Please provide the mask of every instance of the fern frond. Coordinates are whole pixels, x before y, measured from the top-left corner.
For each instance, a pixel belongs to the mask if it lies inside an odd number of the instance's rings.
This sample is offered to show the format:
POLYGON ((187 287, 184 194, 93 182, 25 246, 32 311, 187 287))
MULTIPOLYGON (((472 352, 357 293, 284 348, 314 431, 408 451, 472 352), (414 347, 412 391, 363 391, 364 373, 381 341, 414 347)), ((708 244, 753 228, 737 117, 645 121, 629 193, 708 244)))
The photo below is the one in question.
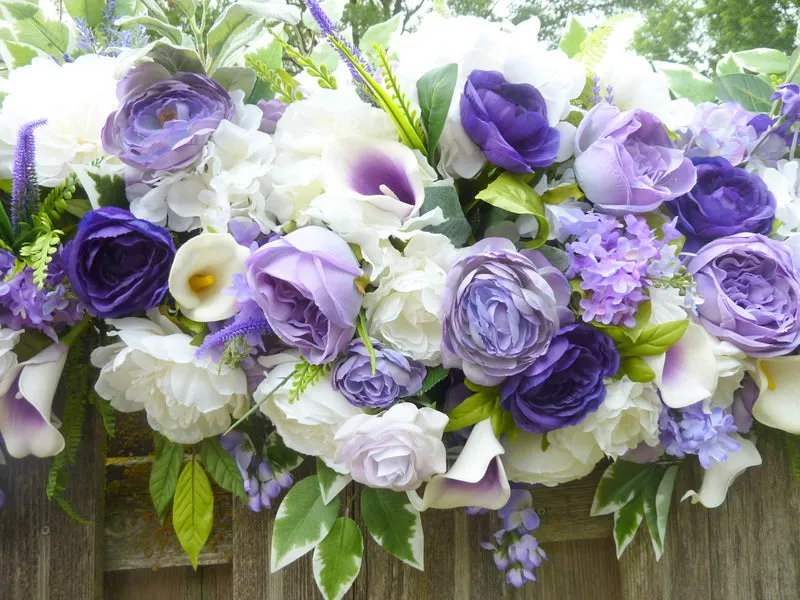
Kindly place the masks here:
POLYGON ((20 247, 20 255, 33 270, 34 274, 33 280, 37 287, 42 288, 47 276, 47 268, 52 260, 52 255, 56 253, 63 231, 54 228, 50 218, 44 211, 33 216, 34 228, 40 232, 33 242, 20 247))
POLYGON ((407 96, 401 89, 384 49, 378 44, 372 44, 375 51, 379 62, 379 66, 385 82, 386 87, 401 110, 421 138, 425 138, 425 131, 421 122, 420 116, 416 109, 413 108, 407 96))
POLYGON ((314 365, 303 359, 295 367, 292 377, 288 399, 290 404, 298 400, 307 389, 319 382, 323 375, 327 374, 331 368, 330 364, 314 365))
POLYGON ((337 89, 337 82, 334 76, 330 72, 326 64, 318 64, 308 56, 303 55, 273 32, 273 39, 281 45, 286 55, 295 61, 300 68, 316 79, 320 87, 328 89, 337 89))
POLYGON ((78 179, 74 173, 71 173, 63 182, 53 189, 47 194, 42 202, 38 213, 46 215, 51 219, 56 219, 66 210, 67 206, 66 202, 71 199, 77 188, 78 179))
POLYGON ((631 20, 636 19, 636 15, 630 13, 626 13, 608 18, 594 29, 581 44, 581 51, 574 57, 585 65, 591 73, 597 68, 603 59, 608 49, 608 45, 614 35, 618 34, 625 25, 629 25, 631 20))
POLYGON ((89 396, 90 401, 100 415, 107 434, 110 438, 114 438, 116 434, 116 412, 109 402, 101 398, 93 388, 89 396))

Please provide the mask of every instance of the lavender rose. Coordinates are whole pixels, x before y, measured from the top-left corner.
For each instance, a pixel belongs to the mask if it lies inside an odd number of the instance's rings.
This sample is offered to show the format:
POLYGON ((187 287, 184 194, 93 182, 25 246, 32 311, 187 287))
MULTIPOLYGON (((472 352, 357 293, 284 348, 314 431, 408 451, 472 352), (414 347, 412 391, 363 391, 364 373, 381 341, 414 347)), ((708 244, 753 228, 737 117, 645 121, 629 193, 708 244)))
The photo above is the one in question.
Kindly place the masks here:
POLYGON ((475 142, 489 161, 498 166, 514 173, 531 173, 534 167, 547 167, 555 161, 560 141, 560 132, 549 125, 544 98, 536 88, 528 84, 509 84, 500 72, 475 70, 468 76, 460 103, 461 123, 470 139, 475 142))
POLYGON ((687 265, 695 280, 698 294, 704 302, 698 306, 699 320, 710 333, 729 342, 752 356, 768 357, 788 354, 800 345, 800 275, 789 251, 784 245, 759 234, 743 233, 716 240, 704 246, 687 265))
POLYGON ((693 158, 697 171, 697 183, 690 192, 670 202, 669 207, 678 218, 676 228, 686 236, 685 251, 694 252, 707 242, 724 236, 747 232, 766 234, 771 232, 777 201, 761 178, 742 169, 734 168, 726 158, 693 158))
POLYGON ((387 408, 401 398, 416 394, 420 389, 427 370, 421 363, 407 358, 398 352, 384 347, 375 340, 371 340, 376 359, 376 369, 373 375, 369 353, 360 338, 352 341, 334 365, 331 375, 331 381, 334 388, 340 391, 352 405, 362 408, 387 408))
POLYGON ((661 121, 653 115, 640 109, 622 112, 612 104, 602 103, 597 105, 585 116, 578 129, 575 142, 575 176, 587 198, 601 210, 614 214, 651 212, 663 202, 689 192, 696 182, 695 168, 680 150, 674 148, 661 121))
POLYGON ((570 296, 570 288, 563 275, 536 252, 518 252, 509 240, 501 238, 486 238, 469 248, 448 274, 443 302, 444 318, 443 325, 442 360, 445 367, 462 369, 469 380, 480 385, 495 385, 507 377, 524 371, 540 356, 546 352, 552 338, 571 315, 566 307, 570 296))
POLYGON ((171 235, 167 230, 148 221, 137 219, 128 210, 112 207, 106 207, 86 213, 79 223, 74 237, 65 248, 63 259, 68 277, 75 293, 91 314, 105 318, 114 318, 153 308, 158 305, 167 293, 170 269, 176 252, 171 235))
POLYGON ((308 226, 296 230, 285 236, 266 243, 245 260, 246 280, 274 333, 285 343, 296 347, 307 360, 314 364, 322 364, 330 361, 346 347, 353 337, 356 319, 361 305, 361 297, 354 280, 361 275, 357 259, 345 241, 335 233, 318 226, 308 226))
POLYGON ((501 387, 502 407, 512 413, 515 422, 522 430, 534 433, 543 433, 580 423, 588 414, 595 412, 606 397, 604 378, 614 375, 619 368, 620 358, 611 338, 596 328, 583 324, 564 327, 553 339, 546 353, 540 357, 524 372, 506 379, 501 387))
POLYGON ((102 132, 102 140, 105 151, 119 158, 122 162, 142 170, 175 172, 186 167, 198 158, 203 148, 222 120, 231 120, 235 114, 235 108, 227 90, 211 79, 201 74, 180 72, 173 75, 161 65, 150 61, 136 66, 117 85, 117 94, 122 107, 109 116, 102 132))

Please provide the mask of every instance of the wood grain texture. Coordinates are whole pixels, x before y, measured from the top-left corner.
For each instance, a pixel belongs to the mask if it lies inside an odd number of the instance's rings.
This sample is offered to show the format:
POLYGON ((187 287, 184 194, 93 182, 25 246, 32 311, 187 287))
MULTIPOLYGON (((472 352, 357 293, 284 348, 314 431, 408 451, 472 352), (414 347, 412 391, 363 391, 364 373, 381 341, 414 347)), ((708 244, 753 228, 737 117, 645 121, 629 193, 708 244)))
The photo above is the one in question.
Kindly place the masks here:
POLYGON ((232 600, 231 575, 232 571, 231 564, 201 567, 196 572, 190 567, 178 567, 158 569, 145 569, 134 571, 130 570, 106 573, 105 578, 105 592, 104 597, 108 600, 156 600, 160 599, 171 600, 232 600))
POLYGON ((8 502, 0 512, 0 579, 3 597, 19 600, 63 600, 102 598, 102 556, 103 536, 105 435, 99 418, 92 412, 85 424, 83 438, 76 464, 71 470, 71 483, 65 497, 76 512, 92 523, 82 524, 74 521, 55 504, 48 500, 45 493, 47 477, 51 461, 30 457, 9 462, 8 502))

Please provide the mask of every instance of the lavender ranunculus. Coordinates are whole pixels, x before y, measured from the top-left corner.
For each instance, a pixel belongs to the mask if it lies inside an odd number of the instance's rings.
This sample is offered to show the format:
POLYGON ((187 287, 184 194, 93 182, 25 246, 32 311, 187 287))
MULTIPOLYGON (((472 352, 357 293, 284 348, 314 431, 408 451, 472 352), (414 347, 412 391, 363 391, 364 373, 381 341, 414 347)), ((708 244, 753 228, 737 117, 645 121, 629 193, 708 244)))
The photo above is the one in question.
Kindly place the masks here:
POLYGON ((549 125, 544 98, 536 88, 528 84, 513 84, 508 82, 500 72, 475 70, 468 76, 460 103, 461 124, 469 137, 480 149, 490 162, 508 171, 516 173, 531 173, 534 167, 547 167, 555 161, 559 148, 560 132, 549 125))
POLYGON ((708 242, 721 237, 746 232, 769 234, 772 229, 776 206, 775 198, 761 178, 742 169, 733 167, 727 159, 719 157, 693 159, 697 172, 697 182, 690 192, 670 202, 669 207, 678 218, 676 226, 686 237, 685 251, 694 252, 708 242))
POLYGON ((258 130, 270 134, 274 134, 276 130, 276 126, 278 122, 282 117, 287 107, 287 105, 277 99, 267 100, 262 99, 257 102, 258 107, 262 113, 261 123, 258 130))
POLYGON ((612 104, 602 103, 597 105, 585 116, 578 129, 575 142, 575 176, 587 198, 601 210, 614 214, 651 212, 662 203, 687 192, 694 186, 696 179, 695 168, 679 149, 675 149, 662 122, 652 114, 640 109, 622 112, 612 104))
POLYGON ((122 162, 142 170, 174 172, 185 168, 198 158, 203 148, 222 120, 231 120, 235 115, 235 108, 228 92, 216 82, 201 74, 181 72, 173 74, 157 63, 145 62, 132 69, 118 84, 116 92, 122 106, 109 116, 102 132, 102 140, 105 151, 119 158, 122 162))
POLYGON ((462 369, 469 380, 479 385, 496 385, 505 378, 523 371, 538 357, 546 352, 552 338, 571 317, 567 307, 571 289, 562 273, 550 265, 540 253, 530 251, 518 252, 509 240, 501 238, 486 238, 469 248, 448 274, 443 302, 442 359, 444 367, 462 369))
POLYGON ((800 345, 800 275, 789 251, 784 245, 759 234, 743 233, 715 240, 704 246, 686 266, 695 279, 698 296, 704 301, 698 307, 699 320, 710 333, 729 342, 752 356, 769 357, 788 354, 800 345))
POLYGON ((427 370, 421 363, 407 358, 398 352, 387 348, 373 339, 372 343, 376 358, 376 373, 372 373, 370 357, 366 347, 359 338, 351 342, 334 365, 331 374, 331 381, 334 388, 339 390, 352 405, 362 408, 387 408, 401 398, 416 394, 420 389, 427 370))
POLYGON ((314 364, 322 364, 330 361, 346 347, 353 337, 357 317, 361 304, 361 297, 354 280, 362 274, 357 260, 347 243, 335 233, 318 226, 308 226, 266 243, 245 260, 245 275, 255 300, 264 312, 270 327, 283 342, 296 347, 307 360, 314 364))
POLYGON ((580 324, 565 327, 553 339, 546 353, 535 360, 531 366, 523 372, 505 380, 501 386, 502 407, 512 413, 515 422, 522 430, 534 433, 542 433, 580 423, 587 415, 597 410, 607 394, 603 378, 613 376, 619 368, 620 358, 611 338, 596 328, 580 324))
POLYGON ((75 293, 91 314, 105 318, 115 318, 157 306, 167 293, 169 273, 176 252, 171 235, 167 230, 148 221, 137 219, 129 211, 114 207, 104 207, 85 214, 79 223, 74 237, 65 247, 63 259, 66 272, 75 293))
POLYGON ((781 100, 782 104, 781 109, 781 115, 790 121, 796 121, 800 120, 800 86, 795 83, 785 83, 778 86, 777 90, 771 95, 770 100, 773 101, 781 100))

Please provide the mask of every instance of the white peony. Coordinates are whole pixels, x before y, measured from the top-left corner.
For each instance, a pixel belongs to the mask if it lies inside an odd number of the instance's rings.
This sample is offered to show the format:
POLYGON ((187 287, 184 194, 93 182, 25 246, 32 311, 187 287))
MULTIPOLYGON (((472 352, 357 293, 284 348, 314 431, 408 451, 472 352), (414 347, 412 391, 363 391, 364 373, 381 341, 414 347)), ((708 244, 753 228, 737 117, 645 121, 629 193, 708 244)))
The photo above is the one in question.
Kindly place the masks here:
POLYGON ((93 350, 91 358, 93 365, 101 369, 95 388, 99 395, 110 402, 115 409, 125 412, 146 411, 149 425, 173 441, 180 443, 195 443, 205 438, 223 433, 231 424, 231 417, 241 417, 248 407, 247 383, 244 371, 223 366, 207 358, 196 358, 197 347, 191 344, 192 338, 181 332, 177 326, 154 310, 147 314, 149 318, 127 318, 108 321, 117 331, 120 342, 93 350))
POLYGON ((18 131, 23 124, 46 118, 48 122, 35 130, 36 166, 39 183, 45 186, 56 186, 77 166, 86 166, 105 156, 101 140, 101 131, 109 114, 118 108, 115 71, 119 62, 115 58, 93 55, 83 55, 73 62, 60 64, 49 58, 35 57, 30 65, 11 70, 7 79, 0 79, 0 93, 6 94, 0 110, 0 178, 10 178, 13 156, 18 131))
MULTIPOLYGON (((416 102, 416 81, 430 70, 453 63, 459 67, 456 89, 439 144, 442 151, 442 166, 445 172, 453 176, 472 177, 478 173, 485 163, 485 157, 466 134, 460 122, 460 97, 467 78, 474 69, 500 71, 510 83, 525 83, 535 86, 545 99, 550 126, 557 126, 570 113, 570 101, 579 96, 585 85, 585 68, 580 64, 571 60, 561 50, 550 50, 545 42, 538 41, 539 21, 533 18, 516 26, 488 21, 475 17, 444 18, 438 15, 428 15, 422 22, 418 30, 413 33, 400 35, 392 39, 391 48, 397 56, 397 73, 403 90, 416 102)), ((567 143, 571 129, 559 126, 567 143)), ((559 157, 565 159, 568 153, 559 157)))
POLYGON ((322 173, 322 156, 329 145, 345 137, 363 136, 379 140, 397 141, 397 132, 385 112, 361 100, 353 89, 342 88, 335 90, 320 89, 306 99, 290 103, 277 125, 274 137, 276 152, 273 174, 276 195, 298 223, 303 224, 308 220, 302 213, 314 198, 323 192, 322 173))
POLYGON ((366 294, 363 303, 366 310, 369 332, 389 347, 429 366, 437 365, 440 361, 443 313, 442 301, 447 275, 457 258, 457 251, 446 236, 418 231, 408 242, 402 254, 392 247, 385 247, 384 263, 377 267, 376 272, 380 273, 375 290, 366 294))
POLYGON ((301 360, 295 353, 283 353, 275 356, 262 357, 259 361, 269 369, 265 374, 265 378, 254 393, 254 401, 260 404, 260 410, 272 421, 287 447, 303 454, 320 457, 332 468, 341 473, 347 473, 346 467, 335 462, 337 446, 334 440, 335 433, 349 418, 363 414, 361 410, 350 404, 342 394, 331 386, 329 377, 323 376, 315 383, 307 387, 297 399, 292 397, 292 373, 301 360))

